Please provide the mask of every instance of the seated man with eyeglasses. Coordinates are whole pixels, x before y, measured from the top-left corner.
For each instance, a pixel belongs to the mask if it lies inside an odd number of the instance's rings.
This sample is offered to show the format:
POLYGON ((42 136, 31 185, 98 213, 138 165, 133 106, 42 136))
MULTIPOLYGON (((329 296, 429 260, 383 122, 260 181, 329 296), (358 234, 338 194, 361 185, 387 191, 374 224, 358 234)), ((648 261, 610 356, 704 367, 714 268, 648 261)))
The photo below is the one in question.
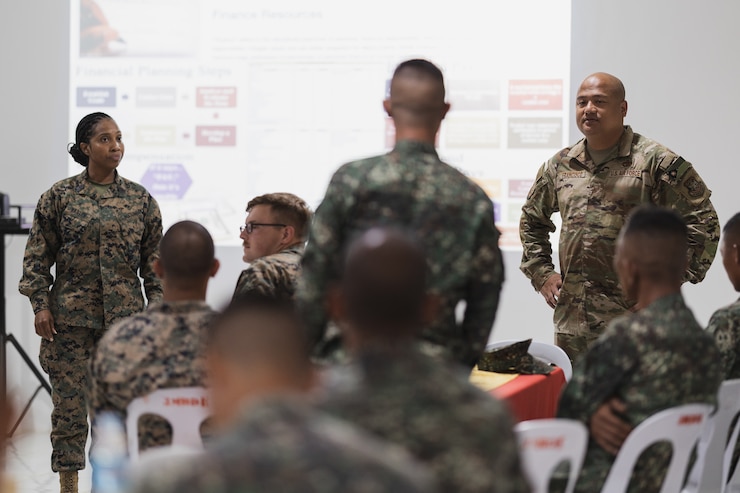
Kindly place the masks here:
POLYGON ((246 210, 248 214, 244 225, 240 227, 240 237, 243 242, 243 260, 251 265, 239 275, 233 298, 235 300, 254 293, 277 299, 292 299, 295 291, 295 282, 299 271, 307 232, 312 214, 304 200, 290 193, 272 193, 256 197, 249 201, 246 210))

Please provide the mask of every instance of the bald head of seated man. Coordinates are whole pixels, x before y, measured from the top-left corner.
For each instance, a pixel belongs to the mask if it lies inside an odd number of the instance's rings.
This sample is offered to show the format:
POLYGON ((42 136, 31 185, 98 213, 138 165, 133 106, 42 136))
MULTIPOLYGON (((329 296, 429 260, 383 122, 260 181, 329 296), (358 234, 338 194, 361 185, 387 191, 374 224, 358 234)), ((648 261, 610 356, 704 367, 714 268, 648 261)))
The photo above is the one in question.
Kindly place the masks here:
POLYGON ((215 249, 213 240, 207 229, 197 222, 185 220, 174 224, 167 230, 160 243, 160 257, 155 261, 154 266, 155 273, 162 279, 164 295, 162 299, 171 301, 186 299, 205 300, 208 281, 218 272, 220 264, 215 257, 215 249))
POLYGON ((435 316, 436 298, 426 293, 427 265, 424 253, 413 238, 399 230, 374 228, 365 232, 349 246, 339 282, 330 291, 329 311, 342 330, 346 346, 352 356, 350 365, 332 368, 326 375, 321 407, 336 416, 354 423, 381 437, 402 446, 431 468, 441 491, 489 492, 493 491, 530 492, 522 472, 510 415, 502 403, 469 383, 469 370, 424 354, 417 346, 418 336, 435 316), (472 463, 486 466, 471 468, 472 463))
POLYGON ((324 493, 354 491, 420 492, 433 487, 430 473, 400 448, 384 443, 352 426, 313 409, 308 403, 307 394, 313 387, 314 376, 304 332, 289 301, 254 295, 234 302, 215 320, 209 337, 207 355, 210 386, 210 404, 218 434, 207 446, 206 451, 191 460, 167 464, 145 472, 143 478, 137 478, 136 492, 222 492, 245 491, 275 492, 294 491, 324 493))

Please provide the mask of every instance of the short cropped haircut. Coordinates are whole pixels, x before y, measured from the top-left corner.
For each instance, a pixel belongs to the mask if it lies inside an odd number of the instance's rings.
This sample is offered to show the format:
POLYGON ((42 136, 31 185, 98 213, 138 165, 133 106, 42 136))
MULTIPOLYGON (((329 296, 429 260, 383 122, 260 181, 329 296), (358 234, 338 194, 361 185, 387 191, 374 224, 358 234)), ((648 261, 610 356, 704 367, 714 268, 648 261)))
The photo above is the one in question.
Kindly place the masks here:
POLYGON ((308 229, 312 216, 312 212, 304 200, 290 193, 269 193, 253 198, 247 205, 246 211, 249 212, 256 206, 261 205, 266 205, 270 206, 278 221, 291 226, 295 229, 296 235, 299 239, 306 239, 308 229))
POLYGON ((305 330, 297 313, 293 302, 286 299, 278 299, 258 294, 251 294, 234 300, 225 307, 213 320, 207 338, 207 344, 210 351, 220 357, 241 365, 246 369, 255 364, 265 364, 301 373, 310 365, 310 352, 305 330))
POLYGON ((740 235, 740 213, 737 213, 731 217, 723 227, 723 233, 729 236, 735 236, 740 235))
POLYGON ((410 69, 420 73, 424 74, 441 83, 444 83, 444 78, 440 69, 430 61, 423 59, 410 59, 399 64, 394 71, 393 77, 396 77, 401 72, 407 69, 410 69))
POLYGON ((685 222, 682 217, 672 210, 667 208, 650 204, 645 204, 633 209, 629 215, 626 223, 624 227, 624 234, 625 236, 637 233, 641 233, 653 236, 670 236, 681 238, 686 242, 688 235, 688 229, 685 222))
POLYGON ((194 221, 184 220, 174 224, 165 232, 160 243, 160 263, 166 276, 182 281, 187 280, 197 280, 209 276, 214 263, 215 249, 212 237, 206 228, 194 221))

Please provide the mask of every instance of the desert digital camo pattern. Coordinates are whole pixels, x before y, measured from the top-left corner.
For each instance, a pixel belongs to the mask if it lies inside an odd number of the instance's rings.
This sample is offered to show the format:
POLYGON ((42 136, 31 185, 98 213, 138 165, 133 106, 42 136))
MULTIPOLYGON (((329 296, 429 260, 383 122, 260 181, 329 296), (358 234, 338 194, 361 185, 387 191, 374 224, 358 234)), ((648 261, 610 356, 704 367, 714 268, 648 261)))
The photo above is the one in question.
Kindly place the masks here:
POLYGON ((595 165, 586 152, 585 139, 561 151, 544 164, 539 171, 522 211, 520 233, 523 249, 521 268, 538 291, 549 277, 555 272, 549 235, 556 230, 550 216, 558 212, 562 219, 559 248, 559 258, 563 284, 554 316, 556 333, 584 337, 589 344, 604 331, 609 321, 628 310, 634 303, 623 298, 612 264, 616 240, 629 212, 640 203, 652 203, 672 208, 686 221, 689 231, 689 266, 685 279, 695 284, 703 279, 716 253, 720 233, 718 217, 710 200, 710 192, 690 163, 663 146, 634 132, 627 125, 614 155, 601 165, 595 165))
MULTIPOLYGON (((208 329, 215 313, 204 301, 176 301, 152 305, 144 312, 119 321, 108 329, 99 343, 91 365, 92 384, 91 405, 94 414, 106 411, 113 411, 125 421, 127 415, 126 409, 132 400, 162 388, 206 386, 205 353, 205 341, 208 329)), ((160 417, 145 415, 138 423, 139 450, 171 444, 172 430, 168 422, 160 417)))
POLYGON ((482 492, 493 493, 531 491, 522 473, 517 444, 512 429, 512 419, 504 404, 467 382, 468 371, 454 371, 438 361, 415 350, 399 351, 392 353, 366 350, 358 355, 348 367, 333 366, 319 406, 327 412, 352 423, 390 442, 402 446, 433 471, 440 491, 464 493, 482 492))
POLYGON ((305 248, 301 245, 288 248, 277 253, 254 260, 239 276, 233 298, 235 300, 254 294, 277 299, 293 299, 295 294, 296 280, 300 273, 302 253, 305 248))
POLYGON ((454 168, 441 161, 433 145, 412 141, 401 141, 387 154, 345 164, 334 174, 322 202, 316 211, 303 260, 303 270, 298 283, 297 298, 302 309, 318 356, 327 356, 322 349, 333 345, 326 338, 327 316, 323 305, 329 283, 337 278, 344 249, 357 236, 371 227, 398 227, 415 234, 424 248, 428 259, 430 290, 441 297, 440 311, 436 322, 420 336, 440 353, 472 368, 487 343, 497 308, 503 277, 502 257, 498 245, 499 234, 494 224, 492 203, 483 190, 454 168), (455 309, 461 299, 467 303, 462 324, 455 321, 455 309))
MULTIPOLYGON (((611 322, 606 331, 576 364, 572 378, 565 387, 559 403, 558 416, 578 420, 586 424, 600 405, 611 397, 619 397, 626 405, 625 418, 632 426, 636 426, 650 416, 669 407, 692 403, 705 403, 716 405, 717 393, 722 379, 719 352, 712 337, 701 328, 679 293, 659 299, 638 312, 620 317, 611 322)), ((659 491, 670 456, 670 445, 663 443, 649 449, 636 465, 628 492, 659 491)), ((582 470, 576 486, 576 492, 589 493, 600 491, 615 458, 590 439, 582 470)))
POLYGON ((345 423, 310 409, 296 399, 274 399, 249 403, 235 426, 222 434, 200 455, 180 463, 170 458, 160 466, 144 473, 136 482, 132 491, 139 493, 239 493, 243 492, 276 493, 408 493, 436 491, 429 472, 413 460, 402 450, 383 443, 345 423))
POLYGON ((58 182, 42 195, 35 211, 33 224, 27 242, 23 265, 23 275, 19 285, 20 292, 30 298, 34 313, 44 309, 50 309, 56 323, 80 327, 103 328, 120 318, 139 312, 144 308, 140 277, 149 303, 160 301, 162 294, 161 283, 152 269, 162 235, 162 220, 157 202, 143 187, 116 174, 115 181, 102 194, 88 181, 86 170, 79 175, 58 182), (50 268, 56 264, 56 280, 51 276, 50 268))
POLYGON ((88 182, 86 169, 79 175, 59 181, 41 196, 34 214, 34 221, 27 241, 19 290, 30 299, 34 313, 47 309, 52 313, 57 332, 53 342, 41 340, 40 364, 49 376, 52 389, 52 471, 81 470, 85 465, 85 446, 87 435, 87 403, 89 360, 95 345, 106 328, 117 319, 136 313, 144 308, 140 277, 143 281, 148 302, 158 302, 162 295, 161 283, 152 270, 162 235, 162 221, 157 203, 143 187, 116 174, 113 184, 103 187, 88 182), (56 279, 50 273, 55 265, 56 279))
POLYGON ((723 371, 724 379, 735 379, 740 378, 740 300, 731 304, 714 312, 708 324, 707 331, 714 336, 717 345, 720 351, 723 371))

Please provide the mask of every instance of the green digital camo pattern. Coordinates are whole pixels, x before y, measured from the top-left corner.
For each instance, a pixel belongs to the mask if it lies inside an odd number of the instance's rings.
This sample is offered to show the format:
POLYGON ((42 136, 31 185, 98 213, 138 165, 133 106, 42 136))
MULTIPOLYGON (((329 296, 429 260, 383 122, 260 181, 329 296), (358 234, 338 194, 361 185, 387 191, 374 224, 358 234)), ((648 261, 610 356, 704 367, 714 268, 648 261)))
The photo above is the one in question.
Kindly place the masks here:
POLYGON ((429 289, 441 297, 440 312, 436 322, 421 335, 423 339, 438 350, 471 367, 485 348, 493 323, 503 280, 503 265, 498 243, 499 234, 494 225, 492 203, 483 190, 458 171, 441 161, 432 145, 410 141, 402 141, 388 154, 345 164, 334 174, 322 202, 316 211, 303 260, 303 270, 298 282, 297 299, 306 319, 310 337, 320 354, 322 346, 330 347, 326 340, 327 316, 324 309, 324 301, 329 283, 337 277, 344 248, 363 231, 375 226, 403 228, 417 235, 426 251, 430 270, 429 289), (466 310, 461 325, 455 321, 455 308, 460 300, 466 300, 466 310))
MULTIPOLYGON (((711 317, 707 328, 707 332, 713 335, 721 356, 723 375, 724 380, 740 378, 740 358, 737 357, 740 353, 740 299, 730 305, 717 310, 711 317)), ((737 464, 740 453, 740 442, 736 444, 731 464, 737 464)), ((731 477, 735 466, 733 466, 729 476, 731 477)), ((737 417, 733 422, 732 427, 737 422, 737 417)))
POLYGON ((549 235, 556 230, 550 216, 559 211, 562 221, 559 248, 559 257, 563 284, 554 316, 555 332, 585 337, 590 343, 604 331, 609 321, 626 311, 633 303, 623 298, 612 263, 616 239, 629 211, 637 205, 648 202, 672 208, 683 217, 689 227, 689 268, 685 278, 695 284, 702 280, 715 255, 719 238, 719 220, 710 200, 710 192, 690 163, 656 142, 635 133, 626 125, 616 156, 597 166, 588 158, 584 139, 571 148, 564 149, 543 164, 522 210, 520 233, 523 249, 521 268, 538 291, 554 271, 549 235))
POLYGON ((53 342, 41 341, 40 363, 50 378, 54 408, 52 412, 52 467, 53 471, 82 469, 85 464, 84 450, 87 434, 87 414, 88 368, 91 352, 104 329, 117 319, 140 311, 144 305, 139 274, 143 280, 148 302, 155 302, 162 298, 161 284, 152 269, 162 234, 162 220, 157 203, 142 186, 116 175, 113 183, 101 192, 89 181, 86 170, 79 175, 59 181, 40 197, 35 211, 33 224, 27 241, 19 290, 30 299, 34 313, 47 309, 51 310, 58 335, 53 342), (56 279, 51 274, 51 267, 55 265, 56 279))
POLYGON ((523 476, 516 442, 512 429, 512 419, 504 404, 469 384, 467 371, 458 372, 415 350, 399 351, 394 354, 368 351, 358 356, 356 362, 347 367, 336 366, 330 370, 326 392, 318 406, 324 410, 361 427, 388 441, 402 446, 434 472, 440 491, 461 493, 484 492, 529 492, 530 488, 523 476))
MULTIPOLYGON (((636 426, 650 416, 669 407, 691 403, 705 403, 716 405, 716 396, 722 379, 719 352, 711 336, 702 330, 679 293, 663 297, 636 313, 620 317, 611 322, 606 331, 576 364, 572 378, 565 387, 559 403, 558 416, 579 420, 586 424, 600 405, 610 397, 619 397, 626 405, 625 418, 632 426, 636 426)), ((670 446, 664 443, 653 447, 638 462, 631 480, 630 492, 659 492, 670 454, 670 446)), ((590 439, 582 471, 576 486, 576 492, 591 493, 600 491, 615 458, 590 439)))
POLYGON ((724 379, 735 379, 740 378, 740 346, 740 299, 730 305, 715 311, 710 320, 707 329, 708 332, 713 335, 720 352, 721 357, 724 379))
POLYGON ((52 430, 50 435, 52 446, 51 467, 54 472, 83 470, 86 464, 85 449, 88 433, 87 407, 90 384, 86 363, 90 358, 95 346, 103 335, 103 329, 65 326, 57 324, 54 341, 41 340, 39 359, 42 369, 48 374, 52 390, 51 396, 53 407, 51 415, 52 430))
MULTIPOLYGON (((104 411, 114 411, 125 421, 127 407, 132 400, 162 388, 205 386, 205 336, 215 313, 204 301, 179 301, 150 305, 146 311, 115 323, 106 332, 99 344, 91 366, 92 382, 91 408, 95 414, 104 411)), ((139 450, 171 443, 171 427, 165 419, 151 415, 146 415, 138 421, 139 450)))
POLYGON ((141 291, 140 274, 149 304, 159 301, 162 295, 161 282, 153 272, 152 265, 158 254, 159 242, 162 236, 162 219, 157 203, 142 186, 116 175, 114 183, 102 194, 87 179, 87 169, 82 174, 58 182, 42 195, 35 211, 33 224, 27 242, 23 264, 23 274, 19 286, 20 292, 30 298, 34 313, 50 308, 56 324, 96 328, 103 328, 120 318, 139 312, 145 307, 141 291), (50 269, 56 263, 56 280, 52 277, 50 269))
POLYGON ((406 493, 435 491, 428 471, 415 462, 402 450, 375 440, 345 423, 319 413, 294 400, 273 400, 250 404, 236 426, 225 432, 208 446, 205 453, 178 465, 171 459, 137 480, 132 491, 139 493, 193 493, 197 492, 220 493, 406 493))
POLYGON ((259 258, 252 262, 249 267, 242 272, 238 280, 233 299, 235 300, 250 294, 257 294, 278 299, 294 299, 296 281, 301 269, 301 258, 305 247, 301 245, 289 248, 272 255, 259 258))

